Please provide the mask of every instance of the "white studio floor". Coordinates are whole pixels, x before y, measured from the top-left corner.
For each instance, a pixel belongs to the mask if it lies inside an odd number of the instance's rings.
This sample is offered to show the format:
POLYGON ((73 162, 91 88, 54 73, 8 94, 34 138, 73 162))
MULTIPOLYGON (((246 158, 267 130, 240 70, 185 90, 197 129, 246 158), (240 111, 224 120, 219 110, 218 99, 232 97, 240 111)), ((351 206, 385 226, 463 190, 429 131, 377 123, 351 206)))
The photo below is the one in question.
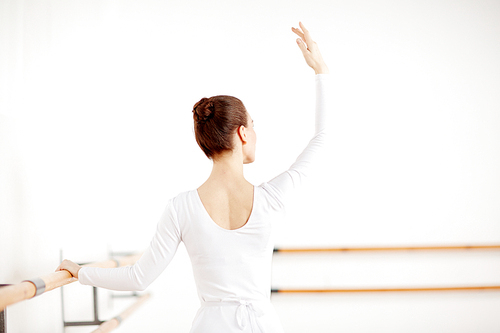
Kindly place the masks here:
MULTIPOLYGON (((441 293, 419 292, 415 293, 340 294, 302 295, 281 295, 273 296, 273 301, 287 333, 314 332, 318 333, 337 332, 363 333, 368 332, 403 332, 456 333, 465 332, 497 333, 500 329, 500 323, 497 312, 500 307, 500 292, 445 292, 441 293)), ((196 308, 180 307, 167 296, 172 296, 171 292, 160 293, 156 292, 154 296, 114 331, 118 333, 147 332, 189 332, 190 324, 190 316, 194 316, 196 308)), ((91 327, 67 328, 66 333, 87 333, 93 331, 91 327)), ((121 303, 125 305, 127 301, 120 301, 121 303)))

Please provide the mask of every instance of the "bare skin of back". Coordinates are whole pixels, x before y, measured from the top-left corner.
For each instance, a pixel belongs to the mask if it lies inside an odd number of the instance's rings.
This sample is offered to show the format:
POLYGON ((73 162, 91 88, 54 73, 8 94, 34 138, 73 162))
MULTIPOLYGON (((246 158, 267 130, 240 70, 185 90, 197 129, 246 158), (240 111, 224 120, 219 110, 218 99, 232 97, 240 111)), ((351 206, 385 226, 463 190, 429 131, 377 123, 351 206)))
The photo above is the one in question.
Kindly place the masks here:
POLYGON ((244 226, 249 221, 253 206, 254 186, 246 181, 238 183, 218 183, 208 181, 198 188, 198 193, 203 204, 214 223, 225 229, 232 230, 238 229, 244 226))

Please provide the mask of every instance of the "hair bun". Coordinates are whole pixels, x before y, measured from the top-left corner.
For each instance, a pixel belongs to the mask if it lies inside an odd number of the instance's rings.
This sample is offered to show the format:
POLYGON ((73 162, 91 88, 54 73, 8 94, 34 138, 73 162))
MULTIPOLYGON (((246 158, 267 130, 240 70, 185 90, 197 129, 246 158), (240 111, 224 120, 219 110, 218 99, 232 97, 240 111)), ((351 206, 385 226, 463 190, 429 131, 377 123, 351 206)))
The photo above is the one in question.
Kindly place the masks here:
POLYGON ((212 100, 207 98, 203 98, 193 106, 193 116, 195 121, 199 124, 203 124, 213 117, 214 115, 215 107, 214 109, 214 104, 212 100))

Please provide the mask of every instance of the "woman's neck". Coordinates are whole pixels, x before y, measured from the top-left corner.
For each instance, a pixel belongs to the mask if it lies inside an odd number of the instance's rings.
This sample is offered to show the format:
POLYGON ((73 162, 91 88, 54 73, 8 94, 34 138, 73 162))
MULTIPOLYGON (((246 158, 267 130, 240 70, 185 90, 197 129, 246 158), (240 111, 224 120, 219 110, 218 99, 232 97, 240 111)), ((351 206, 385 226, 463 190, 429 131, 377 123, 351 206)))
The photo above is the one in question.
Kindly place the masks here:
POLYGON ((214 182, 226 185, 235 184, 248 183, 244 177, 243 170, 243 155, 233 151, 222 154, 213 160, 213 168, 207 182, 214 182))

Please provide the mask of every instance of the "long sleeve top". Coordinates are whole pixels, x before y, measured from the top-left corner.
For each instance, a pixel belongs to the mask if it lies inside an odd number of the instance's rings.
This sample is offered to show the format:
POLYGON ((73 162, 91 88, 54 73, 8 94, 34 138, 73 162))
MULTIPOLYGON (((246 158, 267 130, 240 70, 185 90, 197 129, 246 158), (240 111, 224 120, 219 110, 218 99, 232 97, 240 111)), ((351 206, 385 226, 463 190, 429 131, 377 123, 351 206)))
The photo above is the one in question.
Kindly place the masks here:
MULTIPOLYGON (((314 135, 306 147, 289 169, 269 181, 254 187, 253 208, 247 223, 238 229, 230 230, 222 228, 213 221, 204 207, 196 189, 184 192, 169 200, 158 224, 156 232, 147 249, 139 260, 132 266, 108 269, 85 267, 79 271, 79 280, 81 284, 101 287, 114 290, 144 290, 157 278, 172 260, 181 241, 184 242, 191 261, 199 298, 202 303, 231 301, 246 302, 269 301, 271 286, 271 266, 274 243, 275 214, 281 213, 285 206, 287 195, 295 189, 309 173, 316 157, 325 142, 328 102, 327 86, 329 75, 318 73, 315 77, 316 95, 315 120, 315 130, 314 135)), ((210 332, 205 325, 198 323, 201 332, 210 332)), ((242 328, 241 322, 244 316, 240 310, 238 324, 242 328)), ((192 332, 198 331, 194 322, 192 332)), ((263 324, 259 321, 261 332, 263 324)), ((256 320, 249 320, 255 325, 256 320)))

